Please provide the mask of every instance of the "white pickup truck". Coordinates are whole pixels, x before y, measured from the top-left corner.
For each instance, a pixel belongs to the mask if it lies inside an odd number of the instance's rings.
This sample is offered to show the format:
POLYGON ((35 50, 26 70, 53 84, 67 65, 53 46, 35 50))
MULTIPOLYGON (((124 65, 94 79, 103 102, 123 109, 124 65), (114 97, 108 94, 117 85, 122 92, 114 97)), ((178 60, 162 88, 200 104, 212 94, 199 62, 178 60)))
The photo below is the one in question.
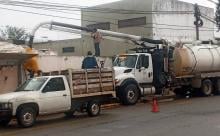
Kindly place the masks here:
POLYGON ((68 69, 70 70, 52 72, 48 73, 44 73, 45 76, 36 77, 28 80, 18 88, 14 92, 0 95, 0 125, 7 125, 14 116, 17 120, 19 125, 23 127, 30 127, 34 125, 37 117, 39 115, 51 114, 56 113, 64 113, 68 116, 73 116, 74 112, 77 111, 82 112, 86 111, 89 116, 95 116, 99 115, 100 111, 100 105, 105 102, 115 97, 115 91, 114 74, 112 70, 106 69, 77 70, 72 70, 68 69))

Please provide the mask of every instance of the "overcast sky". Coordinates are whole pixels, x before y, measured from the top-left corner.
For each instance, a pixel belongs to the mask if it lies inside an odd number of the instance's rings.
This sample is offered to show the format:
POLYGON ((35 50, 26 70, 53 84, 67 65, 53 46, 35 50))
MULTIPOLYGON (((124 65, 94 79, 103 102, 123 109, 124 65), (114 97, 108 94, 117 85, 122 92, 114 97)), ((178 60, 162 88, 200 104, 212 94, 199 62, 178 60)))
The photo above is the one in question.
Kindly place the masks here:
MULTIPOLYGON (((2 28, 6 25, 16 26, 25 28, 29 33, 35 25, 41 22, 46 21, 50 21, 50 20, 68 23, 79 25, 80 25, 80 13, 79 11, 75 11, 70 13, 60 13, 52 11, 48 11, 45 13, 45 10, 41 10, 30 8, 19 7, 4 5, 2 5, 2 1, 3 2, 7 1, 7 0, 0 0, 0 15, 1 19, 0 24, 0 28, 2 28), (69 17, 67 18, 53 17, 49 16, 37 15, 38 14, 45 14, 56 16, 69 17), (26 13, 22 12, 18 12, 18 10, 21 11, 25 11, 37 13, 35 14, 26 13), (11 11, 14 10, 16 11, 11 11)), ((120 0, 15 0, 14 1, 27 2, 35 2, 40 1, 57 3, 64 4, 80 6, 93 6, 101 4, 111 2, 118 1, 120 0)), ((52 32, 47 31, 49 30, 44 29, 37 33, 37 38, 41 39, 43 38, 53 40, 60 40, 64 37, 68 39, 71 38, 76 37, 76 35, 62 33, 52 32)), ((215 7, 215 4, 212 3, 207 0, 180 0, 182 1, 194 3, 196 2, 197 3, 204 6, 215 7)), ((8 0, 8 1, 13 1, 14 0, 8 0)))

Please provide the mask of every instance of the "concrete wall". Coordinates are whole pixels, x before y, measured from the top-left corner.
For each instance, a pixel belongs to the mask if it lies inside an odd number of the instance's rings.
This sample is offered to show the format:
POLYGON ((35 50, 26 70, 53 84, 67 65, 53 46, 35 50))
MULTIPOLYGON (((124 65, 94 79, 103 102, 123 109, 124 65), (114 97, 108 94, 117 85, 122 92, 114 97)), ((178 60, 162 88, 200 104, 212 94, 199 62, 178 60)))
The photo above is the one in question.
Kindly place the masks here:
MULTIPOLYGON (((153 14, 153 31, 154 39, 158 39, 163 38, 171 40, 196 40, 196 35, 194 22, 195 20, 193 12, 192 14, 153 14), (168 24, 169 25, 164 25, 164 24, 168 24)), ((153 10, 156 11, 194 11, 194 5, 189 3, 182 2, 175 0, 154 0, 153 3, 153 10)), ((203 27, 200 28, 200 39, 202 40, 206 40, 213 39, 214 37, 214 24, 206 19, 202 18, 202 19, 204 23, 203 27)), ((202 13, 210 17, 214 17, 214 9, 209 8, 200 6, 199 8, 200 8, 201 13, 202 13)))
MULTIPOLYGON (((170 40, 195 40, 196 34, 195 35, 194 17, 193 13, 189 14, 118 14, 110 12, 109 13, 93 12, 88 12, 89 8, 88 10, 82 10, 82 26, 86 26, 90 24, 94 24, 102 22, 111 22, 110 29, 113 31, 126 33, 130 34, 139 35, 150 38, 159 39, 163 38, 170 40), (118 20, 136 18, 145 16, 147 24, 143 26, 120 28, 118 28, 118 20)), ((123 0, 116 2, 97 6, 91 8, 114 9, 125 10, 148 11, 193 11, 193 5, 188 3, 177 1, 179 0, 123 0)), ((85 56, 88 50, 94 52, 94 48, 93 41, 90 36, 82 36, 82 39, 71 40, 54 42, 49 43, 40 45, 34 45, 35 48, 49 48, 53 50, 58 51, 58 55, 68 56, 72 55, 79 56, 85 56), (62 47, 70 47, 75 46, 75 53, 62 53, 62 47)), ((100 45, 101 52, 101 56, 113 56, 117 54, 125 53, 131 51, 128 49, 137 48, 132 44, 109 40, 103 40, 100 45)), ((203 18, 204 26, 200 30, 200 34, 201 40, 206 40, 214 38, 214 24, 203 18)), ((202 13, 203 13, 210 17, 213 17, 214 13, 213 9, 202 7, 200 7, 202 13)))
POLYGON ((6 67, 2 67, 0 71, 0 94, 2 94, 14 91, 18 84, 17 66, 10 66, 6 67))
POLYGON ((71 39, 69 40, 53 41, 51 41, 43 43, 37 43, 33 44, 33 48, 38 49, 48 49, 52 51, 57 52, 58 55, 65 56, 79 56, 83 54, 85 54, 84 51, 85 47, 86 48, 83 44, 83 39, 71 39), (63 50, 61 50, 65 47, 74 47, 75 49, 76 50, 72 53, 63 53, 63 50))
MULTIPOLYGON (((107 13, 93 12, 87 12, 87 10, 83 10, 82 13, 82 26, 86 26, 90 24, 94 24, 102 22, 111 22, 110 29, 112 31, 120 32, 124 33, 136 35, 141 35, 147 37, 152 37, 152 24, 148 22, 152 22, 152 15, 150 14, 118 14, 111 12, 107 13), (146 17, 146 19, 147 25, 143 26, 134 27, 118 28, 118 20, 129 19, 133 18, 137 18, 140 17, 146 17), (90 21, 85 21, 88 20, 90 21)), ((98 6, 92 8, 112 9, 127 10, 129 10, 152 11, 152 0, 123 0, 121 1, 115 2, 98 6)), ((100 45, 101 52, 101 56, 113 56, 117 54, 123 54, 121 53, 131 52, 128 50, 134 48, 138 47, 133 44, 120 42, 116 41, 108 40, 103 40, 100 45)), ((83 36, 84 42, 84 46, 85 44, 88 48, 88 49, 93 51, 94 53, 93 41, 92 39, 87 37, 83 36)))
MULTIPOLYGON (((84 57, 76 56, 40 56, 36 59, 38 59, 38 62, 40 70, 44 72, 56 71, 65 70, 69 68, 74 69, 81 69, 83 58, 84 60, 84 57), (48 64, 49 61, 49 66, 48 64)), ((104 67, 112 67, 112 58, 103 57, 99 57, 97 58, 96 59, 98 64, 100 67, 100 62, 103 61, 104 63, 104 67)))

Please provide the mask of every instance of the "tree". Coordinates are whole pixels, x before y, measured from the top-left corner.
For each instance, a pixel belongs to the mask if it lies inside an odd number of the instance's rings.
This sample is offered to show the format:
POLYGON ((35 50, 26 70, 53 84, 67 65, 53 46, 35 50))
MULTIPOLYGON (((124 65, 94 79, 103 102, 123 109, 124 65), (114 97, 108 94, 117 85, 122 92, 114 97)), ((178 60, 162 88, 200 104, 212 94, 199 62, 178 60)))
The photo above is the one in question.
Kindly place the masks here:
POLYGON ((18 40, 25 41, 27 39, 28 35, 24 28, 22 28, 11 26, 6 26, 5 29, 1 30, 0 29, 1 34, 1 38, 0 39, 8 40, 12 40, 14 41, 18 40))

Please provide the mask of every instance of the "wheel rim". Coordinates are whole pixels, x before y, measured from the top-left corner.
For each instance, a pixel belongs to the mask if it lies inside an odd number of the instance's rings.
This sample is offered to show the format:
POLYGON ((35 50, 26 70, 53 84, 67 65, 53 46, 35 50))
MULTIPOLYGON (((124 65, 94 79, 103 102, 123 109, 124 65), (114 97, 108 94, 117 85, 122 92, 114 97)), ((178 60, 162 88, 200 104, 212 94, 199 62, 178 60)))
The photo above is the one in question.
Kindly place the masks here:
POLYGON ((28 112, 23 115, 23 119, 24 123, 28 125, 32 123, 33 121, 33 114, 28 112))
POLYGON ((95 115, 99 112, 99 106, 97 104, 93 104, 91 108, 92 113, 95 115))
POLYGON ((133 90, 129 90, 127 96, 128 99, 130 100, 134 100, 135 96, 135 94, 133 90))
POLYGON ((204 84, 204 86, 203 90, 206 95, 207 95, 211 94, 211 90, 212 90, 210 85, 208 84, 204 84))

